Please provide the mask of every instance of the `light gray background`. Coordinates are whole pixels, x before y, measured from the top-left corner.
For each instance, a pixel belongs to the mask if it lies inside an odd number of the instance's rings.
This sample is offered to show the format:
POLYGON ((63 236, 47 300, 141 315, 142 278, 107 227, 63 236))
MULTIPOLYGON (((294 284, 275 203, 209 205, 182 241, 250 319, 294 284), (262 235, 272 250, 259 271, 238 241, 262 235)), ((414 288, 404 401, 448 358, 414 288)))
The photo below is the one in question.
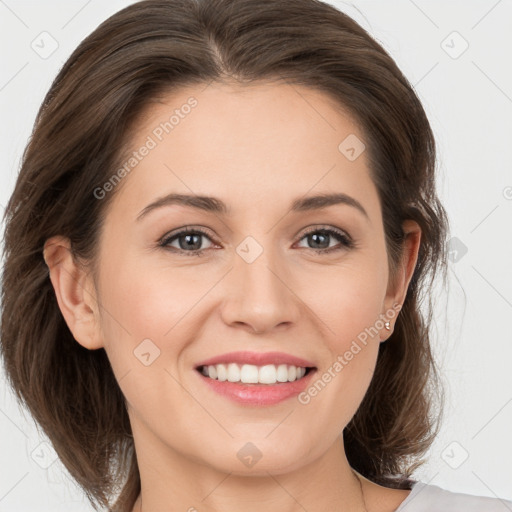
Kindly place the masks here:
MULTIPOLYGON (((429 460, 414 477, 453 491, 512 499, 512 441, 510 436, 512 421, 512 339, 510 323, 512 316, 512 166, 512 82, 511 61, 512 39, 512 2, 508 0, 476 1, 414 0, 336 2, 330 1, 362 24, 392 55, 416 89, 424 105, 437 138, 440 164, 439 191, 449 213, 453 237, 459 238, 450 262, 450 294, 440 294, 436 304, 436 352, 447 387, 446 419, 442 430, 429 455, 429 460), (468 249, 466 254, 460 251, 461 243, 468 249)), ((0 92, 1 132, 0 212, 9 198, 37 109, 58 70, 80 41, 110 15, 133 1, 34 1, 0 0, 0 92), (51 55, 43 54, 52 50, 53 38, 59 46, 51 55)), ((59 462, 53 461, 52 450, 27 414, 23 415, 0 372, 0 511, 92 511, 59 462)))

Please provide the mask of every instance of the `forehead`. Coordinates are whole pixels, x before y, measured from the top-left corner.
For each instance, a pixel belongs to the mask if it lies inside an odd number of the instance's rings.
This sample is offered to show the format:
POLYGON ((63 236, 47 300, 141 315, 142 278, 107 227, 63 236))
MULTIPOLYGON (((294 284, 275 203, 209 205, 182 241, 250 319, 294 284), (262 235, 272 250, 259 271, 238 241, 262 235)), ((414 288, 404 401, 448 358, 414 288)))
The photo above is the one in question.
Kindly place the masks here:
POLYGON ((235 209, 255 204, 267 208, 278 205, 269 203, 277 198, 281 201, 315 193, 340 191, 355 196, 367 196, 366 201, 378 201, 375 188, 370 178, 364 146, 364 135, 356 122, 342 106, 323 93, 297 85, 266 83, 245 86, 213 84, 186 87, 154 99, 138 119, 129 140, 130 151, 126 154, 125 163, 134 151, 138 154, 125 178, 120 196, 137 196, 141 202, 147 202, 162 194, 172 192, 215 196, 221 198, 235 209), (354 159, 346 157, 346 140, 361 154, 354 159))

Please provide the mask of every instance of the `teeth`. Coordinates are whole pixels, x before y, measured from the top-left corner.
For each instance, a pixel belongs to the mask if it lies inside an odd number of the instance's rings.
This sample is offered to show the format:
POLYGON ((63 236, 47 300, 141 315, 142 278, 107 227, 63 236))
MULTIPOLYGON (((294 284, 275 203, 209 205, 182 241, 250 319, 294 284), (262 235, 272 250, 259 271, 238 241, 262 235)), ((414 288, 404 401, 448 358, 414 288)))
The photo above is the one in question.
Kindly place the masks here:
POLYGON ((258 366, 247 364, 239 365, 235 363, 221 364, 207 366, 203 366, 201 370, 202 374, 210 378, 221 381, 238 382, 249 384, 274 384, 277 382, 290 382, 298 380, 304 376, 306 372, 306 368, 283 364, 277 366, 273 365, 258 366))

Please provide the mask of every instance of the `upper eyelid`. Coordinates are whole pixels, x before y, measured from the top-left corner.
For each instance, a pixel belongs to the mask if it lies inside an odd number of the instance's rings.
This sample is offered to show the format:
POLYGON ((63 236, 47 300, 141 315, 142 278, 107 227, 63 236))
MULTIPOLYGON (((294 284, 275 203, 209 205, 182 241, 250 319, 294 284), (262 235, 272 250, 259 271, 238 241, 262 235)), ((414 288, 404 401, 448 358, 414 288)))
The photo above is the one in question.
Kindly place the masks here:
POLYGON ((305 228, 304 227, 305 231, 303 231, 303 235, 302 237, 307 235, 308 234, 313 233, 319 231, 331 231, 345 236, 350 239, 352 238, 346 230, 332 226, 325 225, 321 225, 319 226, 312 226, 305 228))

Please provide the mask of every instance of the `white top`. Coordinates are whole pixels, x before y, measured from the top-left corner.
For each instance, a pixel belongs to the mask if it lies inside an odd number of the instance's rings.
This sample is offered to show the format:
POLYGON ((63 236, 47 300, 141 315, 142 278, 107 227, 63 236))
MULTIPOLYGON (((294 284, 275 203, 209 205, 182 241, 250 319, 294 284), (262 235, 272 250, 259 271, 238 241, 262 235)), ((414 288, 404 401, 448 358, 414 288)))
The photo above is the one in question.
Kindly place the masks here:
POLYGON ((504 499, 478 496, 449 491, 436 486, 417 481, 412 484, 411 491, 408 496, 394 512, 508 512, 512 512, 512 502, 504 499))

